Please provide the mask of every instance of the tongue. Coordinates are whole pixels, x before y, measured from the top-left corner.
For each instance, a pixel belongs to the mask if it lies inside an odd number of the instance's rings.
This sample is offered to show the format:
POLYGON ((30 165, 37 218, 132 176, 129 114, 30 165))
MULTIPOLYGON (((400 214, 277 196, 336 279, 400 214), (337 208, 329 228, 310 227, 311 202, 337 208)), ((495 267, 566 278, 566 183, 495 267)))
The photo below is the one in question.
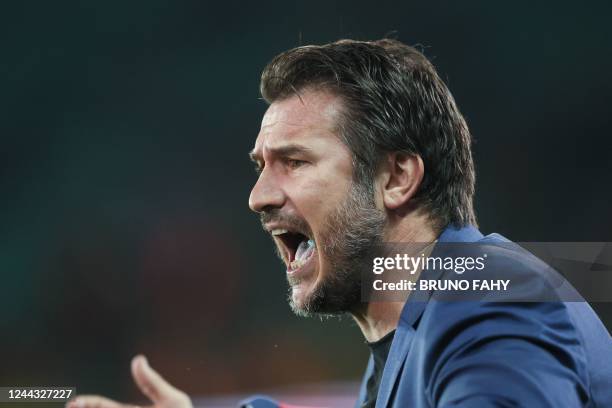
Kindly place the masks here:
POLYGON ((310 240, 305 240, 301 242, 300 243, 296 251, 295 259, 298 260, 304 260, 308 258, 312 253, 314 250, 315 246, 314 241, 309 239, 310 240))

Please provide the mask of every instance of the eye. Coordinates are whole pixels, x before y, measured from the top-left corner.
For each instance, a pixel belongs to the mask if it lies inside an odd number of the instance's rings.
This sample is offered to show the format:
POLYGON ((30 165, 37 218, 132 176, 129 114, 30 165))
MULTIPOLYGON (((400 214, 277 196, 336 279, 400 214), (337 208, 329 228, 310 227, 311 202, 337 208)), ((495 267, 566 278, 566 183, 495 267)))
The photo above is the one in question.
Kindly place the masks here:
POLYGON ((294 159, 286 159, 285 162, 287 166, 288 167, 292 169, 296 169, 302 166, 307 163, 306 161, 294 159))

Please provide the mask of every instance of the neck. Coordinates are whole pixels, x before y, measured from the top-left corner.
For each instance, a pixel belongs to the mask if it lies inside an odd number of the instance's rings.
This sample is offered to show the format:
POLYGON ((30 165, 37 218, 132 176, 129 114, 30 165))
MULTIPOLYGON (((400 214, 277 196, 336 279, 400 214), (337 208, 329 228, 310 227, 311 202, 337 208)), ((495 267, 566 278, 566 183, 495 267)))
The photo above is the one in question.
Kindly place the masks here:
MULTIPOLYGON (((363 303, 360 308, 354 310, 351 314, 368 342, 373 342, 377 341, 396 328, 404 305, 406 301, 396 302, 375 302, 363 303)), ((386 242, 425 243, 435 242, 436 234, 429 225, 428 221, 423 217, 418 217, 412 218, 408 217, 400 220, 394 225, 393 220, 390 220, 388 232, 385 236, 386 242)), ((419 270, 413 278, 418 279, 419 270)), ((434 249, 431 245, 428 250, 434 249)))
POLYGON ((361 330, 365 339, 370 343, 378 341, 387 334, 394 330, 397 326, 404 302, 370 302, 363 305, 362 310, 353 312, 352 316, 361 330))

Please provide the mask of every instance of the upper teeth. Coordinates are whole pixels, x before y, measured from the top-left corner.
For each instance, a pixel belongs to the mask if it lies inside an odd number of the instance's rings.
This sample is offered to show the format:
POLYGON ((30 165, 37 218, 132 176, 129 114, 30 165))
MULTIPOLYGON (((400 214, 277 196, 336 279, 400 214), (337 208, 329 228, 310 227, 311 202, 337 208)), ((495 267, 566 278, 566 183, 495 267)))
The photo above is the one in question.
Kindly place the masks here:
POLYGON ((288 232, 288 230, 284 229, 273 229, 271 232, 273 236, 284 234, 288 232))

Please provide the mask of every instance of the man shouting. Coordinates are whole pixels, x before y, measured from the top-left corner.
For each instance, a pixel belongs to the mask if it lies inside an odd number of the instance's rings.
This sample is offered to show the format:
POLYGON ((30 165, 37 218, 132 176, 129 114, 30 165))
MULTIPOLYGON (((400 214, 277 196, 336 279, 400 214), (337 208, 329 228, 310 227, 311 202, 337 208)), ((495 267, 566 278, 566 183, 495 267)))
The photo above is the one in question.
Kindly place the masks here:
MULTIPOLYGON (((263 227, 271 236, 286 267, 290 306, 300 316, 350 314, 355 319, 372 351, 356 407, 597 407, 612 406, 612 343, 606 329, 586 302, 543 301, 539 302, 506 302, 484 301, 446 302, 427 296, 418 300, 373 302, 363 297, 361 267, 371 261, 372 249, 386 243, 421 243, 434 252, 446 243, 480 243, 488 246, 487 263, 501 270, 512 270, 537 286, 545 265, 498 234, 484 236, 478 231, 473 206, 475 179, 469 130, 450 93, 430 62, 418 51, 393 39, 368 42, 344 40, 320 46, 301 46, 276 56, 263 71, 260 92, 269 105, 250 156, 260 175, 250 194, 249 207, 260 215, 263 227)), ((136 381, 157 406, 190 407, 189 399, 160 378, 140 358, 133 364, 136 381)), ((73 404, 81 406, 118 407, 117 403, 99 397, 81 396, 73 404)))

